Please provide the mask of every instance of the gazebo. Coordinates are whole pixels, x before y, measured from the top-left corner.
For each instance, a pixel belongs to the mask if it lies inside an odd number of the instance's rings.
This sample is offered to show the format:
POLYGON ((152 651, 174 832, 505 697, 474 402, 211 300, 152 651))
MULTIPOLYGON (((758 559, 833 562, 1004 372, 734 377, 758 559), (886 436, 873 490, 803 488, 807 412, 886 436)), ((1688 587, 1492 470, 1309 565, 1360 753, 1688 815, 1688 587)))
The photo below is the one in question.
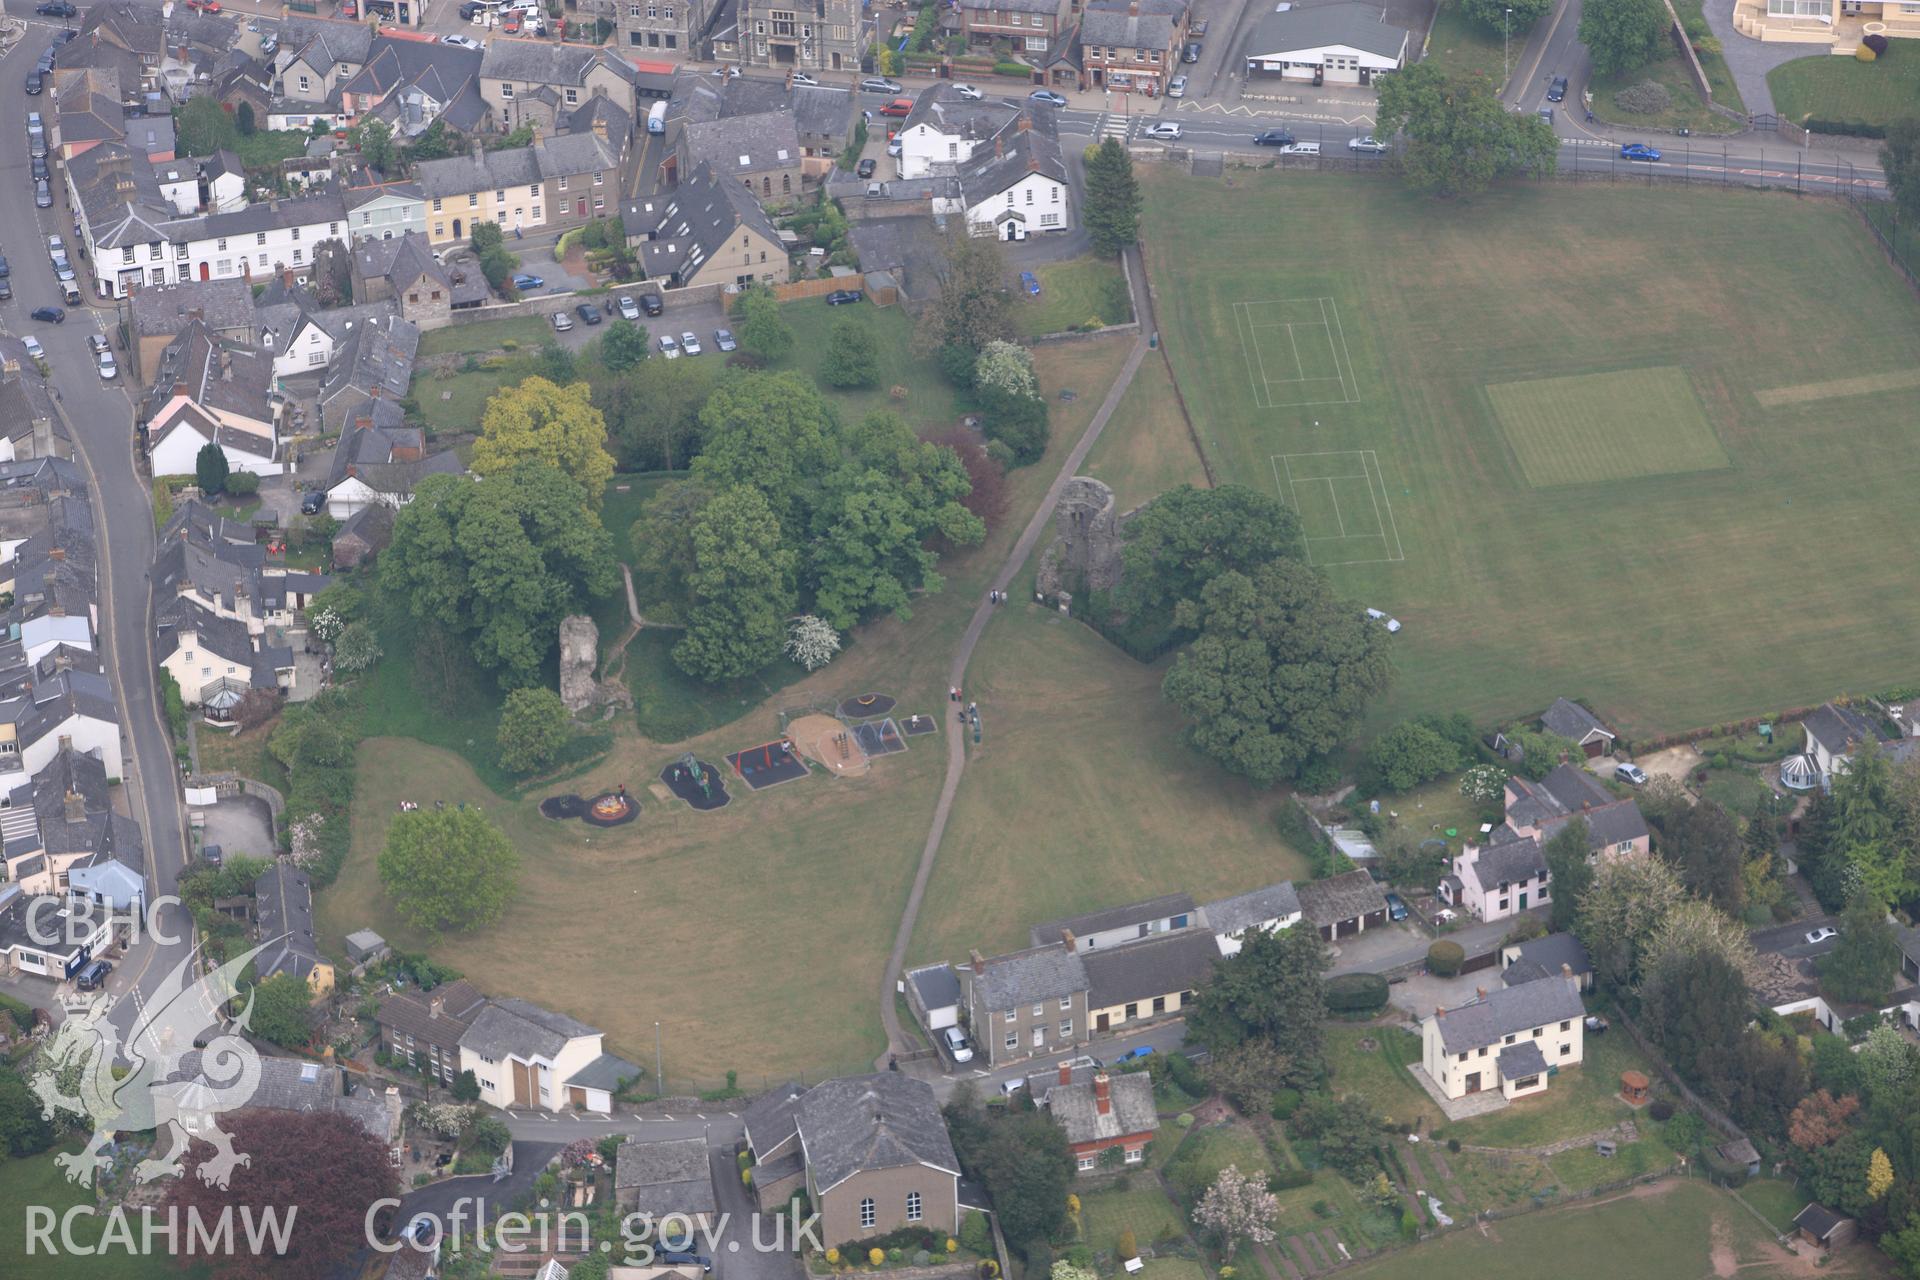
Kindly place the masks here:
POLYGON ((1620 1095, 1624 1101, 1635 1106, 1643 1105, 1649 1100, 1650 1082, 1646 1075, 1636 1070, 1626 1070, 1621 1073, 1621 1086, 1620 1095))

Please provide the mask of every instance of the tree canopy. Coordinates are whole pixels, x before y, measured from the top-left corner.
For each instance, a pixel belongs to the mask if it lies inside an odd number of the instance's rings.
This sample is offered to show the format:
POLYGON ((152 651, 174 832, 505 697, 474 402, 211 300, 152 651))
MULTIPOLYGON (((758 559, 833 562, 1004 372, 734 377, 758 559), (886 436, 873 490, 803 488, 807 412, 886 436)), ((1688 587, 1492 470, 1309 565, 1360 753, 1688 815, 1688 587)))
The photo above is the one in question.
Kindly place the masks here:
POLYGON ((572 736, 572 718, 557 692, 543 686, 529 686, 510 691, 503 705, 496 734, 500 767, 510 773, 528 773, 551 764, 572 736))
POLYGON ((265 979, 254 986, 251 992, 252 1007, 249 1016, 249 1027, 255 1035, 286 1048, 304 1048, 312 1038, 315 1022, 311 990, 304 978, 292 973, 280 973, 265 979))
POLYGON ((1879 157, 1889 191, 1904 217, 1920 219, 1920 116, 1908 115, 1895 120, 1887 126, 1885 140, 1880 150, 1879 157))
POLYGON ((1579 897, 1576 933, 1585 946, 1600 978, 1619 988, 1638 983, 1651 943, 1669 915, 1687 895, 1676 872, 1664 861, 1652 858, 1614 858, 1600 863, 1594 870, 1591 883, 1579 897))
POLYGON ((1198 602, 1184 602, 1176 609, 1175 624, 1198 629, 1198 638, 1176 659, 1162 686, 1167 697, 1193 722, 1186 734, 1194 746, 1229 770, 1265 786, 1293 775, 1305 764, 1342 744, 1368 701, 1388 688, 1392 672, 1383 629, 1369 622, 1361 609, 1336 597, 1323 576, 1305 564, 1285 559, 1268 562, 1248 574, 1231 569, 1204 586, 1198 602))
POLYGON ((1515 174, 1554 172, 1559 144, 1550 125, 1533 115, 1508 112, 1490 82, 1482 77, 1448 72, 1435 62, 1421 62, 1378 81, 1377 129, 1383 138, 1397 132, 1405 138, 1396 158, 1404 177, 1417 188, 1442 197, 1478 193, 1499 178, 1515 174))
POLYGON ((794 333, 782 315, 778 301, 770 289, 760 285, 745 290, 735 304, 734 314, 737 318, 739 344, 749 353, 764 361, 775 362, 783 358, 793 347, 794 333))
POLYGON ((1901 950, 1883 904, 1864 890, 1851 899, 1840 921, 1840 935, 1831 951, 1818 963, 1821 988, 1835 1000, 1881 1007, 1892 990, 1900 969, 1901 950))
MULTIPOLYGON (((1232 483, 1207 490, 1184 484, 1157 496, 1126 523, 1122 554, 1123 576, 1114 593, 1114 607, 1127 614, 1171 625, 1176 608, 1184 602, 1198 602, 1203 588, 1225 572, 1250 574, 1272 560, 1298 557, 1303 547, 1297 515, 1288 507, 1252 488, 1232 483)), ((1180 637, 1191 638, 1190 627, 1180 637)))
POLYGON ((1670 20, 1666 5, 1660 0, 1607 0, 1607 3, 1583 7, 1578 29, 1579 40, 1587 46, 1595 72, 1603 76, 1619 75, 1639 68, 1659 56, 1670 20))
POLYGON ((474 481, 466 477, 430 476, 418 485, 415 498, 396 518, 391 546, 377 562, 381 585, 418 620, 466 643, 476 663, 511 688, 540 682, 543 665, 556 644, 560 619, 615 590, 618 580, 610 541, 576 483, 548 465, 527 464, 474 481))
POLYGON ((1743 906, 1745 850, 1738 821, 1713 799, 1702 799, 1697 803, 1684 805, 1664 819, 1660 831, 1658 853, 1678 870, 1685 888, 1730 914, 1738 914, 1743 906))
POLYGON ((1082 203, 1082 218, 1096 252, 1110 256, 1118 254, 1137 240, 1139 216, 1142 200, 1129 153, 1118 139, 1108 137, 1090 149, 1085 162, 1085 193, 1082 203))
MULTIPOLYGON (((649 353, 647 328, 637 323, 616 323, 609 326, 599 342, 600 361, 609 371, 619 374, 647 361, 649 353)), ((681 363, 662 360, 662 365, 681 363)))
POLYGON ((603 415, 591 402, 590 388, 584 383, 559 386, 536 375, 512 387, 503 387, 488 401, 481 420, 481 434, 475 443, 471 469, 479 477, 499 475, 531 461, 555 469, 578 485, 586 509, 598 512, 615 462, 604 446, 608 429, 603 415))
POLYGON ((675 662, 686 672, 710 683, 735 679, 761 669, 778 658, 786 633, 786 618, 795 608, 794 574, 798 554, 783 543, 781 525, 762 491, 743 484, 724 490, 703 505, 690 530, 692 565, 685 579, 691 603, 687 632, 672 651, 675 662))
POLYGON ((943 1110, 961 1168, 985 1187, 1007 1241, 1021 1250, 1052 1237, 1066 1220, 1068 1190, 1076 1167, 1061 1127, 1022 1098, 1009 1107, 982 1108, 972 1083, 963 1081, 943 1110))
POLYGON ((229 476, 229 463, 222 448, 218 443, 210 441, 201 448, 196 455, 195 474, 196 483, 203 493, 210 497, 218 496, 226 489, 229 476))
POLYGON ((412 926, 431 933, 474 930, 496 922, 515 890, 520 859, 507 837, 480 809, 463 805, 450 808, 421 808, 399 813, 389 826, 386 842, 377 862, 381 881, 403 919, 412 926))
POLYGON ((1590 831, 1585 818, 1575 815, 1545 842, 1542 851, 1550 873, 1552 890, 1550 925, 1554 931, 1568 930, 1574 926, 1581 897, 1592 883, 1594 873, 1589 851, 1590 831))
POLYGON ((1264 1041, 1285 1057, 1278 1082, 1296 1086, 1310 1082, 1321 1070, 1326 1003, 1322 975, 1331 962, 1323 942, 1310 925, 1272 931, 1249 931, 1242 936, 1241 950, 1232 957, 1215 961, 1213 978, 1198 990, 1188 1012, 1189 1036, 1218 1055, 1249 1041, 1264 1041))
POLYGON ((1014 337, 1007 283, 1010 271, 1003 246, 995 238, 972 235, 962 220, 952 220, 932 272, 937 285, 932 302, 922 311, 916 334, 916 345, 927 353, 952 345, 977 354, 992 340, 1014 337))
POLYGON ((871 335, 866 325, 854 316, 842 314, 833 321, 820 370, 820 379, 829 386, 840 388, 864 388, 877 386, 881 374, 871 335))
POLYGON ((1520 35, 1530 30, 1534 24, 1552 10, 1552 0, 1461 0, 1460 13, 1469 20, 1479 23, 1489 32, 1506 37, 1508 33, 1520 35))
POLYGON ((646 359, 638 362, 617 377, 602 381, 595 389, 596 401, 602 410, 622 470, 683 470, 702 443, 700 414, 715 384, 714 366, 703 360, 646 359))
POLYGON ((1366 750, 1366 764, 1381 785, 1393 792, 1404 792, 1434 778, 1460 768, 1461 750, 1451 741, 1426 724, 1410 721, 1401 723, 1378 737, 1366 750))

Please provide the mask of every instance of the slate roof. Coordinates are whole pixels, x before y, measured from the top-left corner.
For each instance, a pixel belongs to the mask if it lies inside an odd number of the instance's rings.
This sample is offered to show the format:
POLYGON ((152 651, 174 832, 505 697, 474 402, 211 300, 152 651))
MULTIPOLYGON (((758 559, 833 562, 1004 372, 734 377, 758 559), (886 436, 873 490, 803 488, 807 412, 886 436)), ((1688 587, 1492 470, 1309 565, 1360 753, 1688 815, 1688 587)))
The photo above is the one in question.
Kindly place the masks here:
POLYGON ((1549 732, 1582 744, 1591 735, 1596 733, 1611 741, 1617 736, 1585 707, 1564 697, 1560 697, 1541 716, 1542 727, 1549 732))
POLYGON ((1354 919, 1386 909, 1384 894, 1364 870, 1356 870, 1328 878, 1297 884, 1296 888, 1304 917, 1318 928, 1354 919))
POLYGON ((257 934, 265 948, 255 962, 262 978, 288 972, 305 979, 321 961, 314 932, 311 883, 307 873, 291 865, 278 862, 255 880, 257 934))
POLYGON ((1349 2, 1265 13, 1256 24, 1245 48, 1248 57, 1260 57, 1337 45, 1343 45, 1384 58, 1393 58, 1403 54, 1409 33, 1382 21, 1379 7, 1349 2))
POLYGON ((1090 988, 1088 999, 1090 1008, 1106 1008, 1173 993, 1197 989, 1211 978, 1219 953, 1211 929, 1189 928, 1132 944, 1089 951, 1082 957, 1090 988))
POLYGON ((1151 1076, 1142 1071, 1113 1074, 1107 1080, 1110 1093, 1110 1108, 1107 1114, 1099 1113, 1096 1093, 1098 1079, 1061 1086, 1056 1084, 1047 1094, 1047 1111, 1065 1133, 1070 1145, 1156 1132, 1158 1121, 1151 1076))
POLYGON ((718 174, 736 178, 770 169, 799 166, 802 157, 796 120, 791 110, 784 108, 759 114, 732 116, 716 120, 689 124, 684 132, 684 145, 693 165, 710 164, 718 174))
POLYGON ((676 187, 625 203, 621 222, 629 241, 638 241, 638 255, 649 279, 678 276, 682 282, 691 281, 703 265, 740 229, 749 229, 777 244, 778 232, 766 210, 738 183, 718 179, 711 165, 700 164, 676 187))
POLYGON ((183 283, 134 291, 127 303, 134 332, 141 336, 178 335, 196 316, 215 332, 237 331, 250 332, 254 321, 253 297, 248 281, 236 279, 183 283))
MULTIPOLYGON (((151 387, 143 407, 143 416, 151 419, 178 394, 185 394, 199 407, 269 424, 273 416, 268 397, 273 382, 272 359, 266 354, 216 334, 201 321, 189 321, 158 357, 151 387)), ((274 441, 272 435, 264 435, 264 449, 257 443, 251 451, 272 456, 274 441)))
POLYGON ((963 198, 969 209, 976 208, 998 196, 1030 173, 1039 173, 1064 185, 1070 181, 1057 136, 1057 126, 1054 115, 1023 108, 1022 120, 1029 122, 1029 127, 1004 130, 1000 136, 1007 139, 999 154, 984 148, 959 168, 959 177, 963 198))
POLYGON ((994 957, 979 964, 972 980, 974 995, 983 1009, 991 1013, 1084 991, 1089 988, 1089 975, 1081 956, 1060 944, 1052 944, 994 957))
POLYGON ((950 965, 938 964, 909 971, 905 977, 913 984, 924 1008, 933 1009, 957 1006, 960 1002, 961 991, 959 978, 950 965))
POLYGON ((581 87, 585 85, 588 75, 600 66, 612 69, 631 85, 639 74, 630 63, 606 50, 593 46, 574 44, 551 44, 541 41, 496 38, 487 42, 480 70, 482 78, 534 84, 581 87))
POLYGON ((1126 5, 1089 4, 1082 12, 1080 34, 1083 44, 1129 50, 1141 49, 1166 51, 1171 47, 1174 37, 1174 22, 1169 15, 1144 12, 1129 13, 1126 5))
POLYGON ((790 1081, 756 1098, 747 1108, 744 1117, 744 1127, 757 1159, 764 1159, 767 1154, 794 1136, 794 1122, 799 1100, 807 1090, 798 1083, 790 1081))
POLYGON ((405 397, 411 383, 420 330, 413 323, 390 314, 382 319, 364 322, 344 335, 323 380, 319 399, 331 414, 335 400, 346 394, 399 400, 405 397))
POLYGON ((615 1092, 623 1083, 639 1078, 643 1073, 641 1067, 610 1053, 603 1052, 562 1082, 563 1087, 571 1086, 615 1092))
POLYGON ((960 0, 961 10, 1012 12, 1053 16, 1060 9, 1057 0, 960 0))
POLYGON ((1063 940, 1063 933, 1070 931, 1078 939, 1105 931, 1159 920, 1183 914, 1192 916, 1196 909, 1193 899, 1187 893, 1174 893, 1139 902, 1088 913, 1033 926, 1029 932, 1032 945, 1039 946, 1063 940))
POLYGON ((497 1060, 513 1056, 525 1058, 537 1056, 552 1060, 575 1038, 598 1036, 599 1031, 575 1019, 516 998, 493 999, 481 1009, 459 1041, 460 1047, 497 1060))
POLYGON ((924 125, 946 136, 979 140, 990 138, 1013 123, 1019 116, 1021 108, 1009 102, 986 98, 967 100, 960 98, 950 82, 940 82, 921 92, 915 100, 913 108, 901 124, 902 132, 924 125))
POLYGON ((599 136, 587 132, 546 139, 528 147, 503 149, 422 162, 415 166, 414 180, 425 198, 460 195, 482 190, 507 188, 595 171, 610 171, 618 168, 618 158, 599 136))
MULTIPOLYGON (((341 92, 372 97, 384 105, 412 89, 439 104, 449 126, 466 133, 486 115, 488 108, 478 89, 482 52, 444 43, 380 36, 372 42, 366 62, 340 86, 341 92)), ((402 120, 403 132, 418 132, 429 120, 402 120)))
POLYGON ((1503 1048, 1496 1057, 1496 1064, 1501 1078, 1511 1080, 1546 1074, 1548 1064, 1536 1041, 1528 1039, 1503 1048))
POLYGON ((278 66, 289 66, 295 59, 304 60, 317 71, 326 72, 338 63, 361 64, 368 59, 375 36, 374 30, 369 25, 316 19, 292 18, 281 27, 277 55, 278 66))
POLYGON ((394 993, 381 1002, 375 1019, 378 1024, 405 1035, 413 1035, 418 1042, 437 1046, 448 1051, 457 1049, 461 1037, 487 999, 479 989, 465 979, 457 979, 429 991, 410 989, 394 993), (433 1015, 433 1005, 436 998, 443 1004, 439 1016, 433 1015))
POLYGON ((622 1199, 631 1201, 635 1210, 649 1215, 657 1221, 674 1212, 696 1217, 715 1214, 718 1206, 712 1180, 707 1142, 702 1136, 668 1141, 647 1141, 630 1137, 617 1148, 614 1184, 616 1191, 634 1193, 622 1199))
POLYGON ((1506 967, 1502 977, 1506 985, 1513 986, 1550 977, 1563 976, 1563 964, 1576 979, 1592 972, 1594 967, 1584 946, 1572 933, 1551 933, 1519 945, 1514 961, 1506 967))
POLYGON ((396 292, 424 276, 450 292, 453 283, 444 265, 435 258, 426 236, 418 231, 411 231, 392 239, 366 237, 354 245, 355 268, 366 279, 389 278, 396 292))
POLYGON ((1567 823, 1578 817, 1586 821, 1589 832, 1589 850, 1599 852, 1615 845, 1647 838, 1651 836, 1644 817, 1635 800, 1628 798, 1609 802, 1584 811, 1540 823, 1541 838, 1549 840, 1567 823))
POLYGON ((126 114, 122 105, 118 72, 110 68, 63 68, 56 71, 54 77, 55 111, 62 147, 77 143, 125 139, 126 114))
POLYGON ((1810 740, 1817 741, 1832 755, 1846 755, 1868 738, 1878 740, 1878 733, 1870 719, 1851 707, 1827 702, 1803 719, 1803 726, 1810 740))
POLYGON ((1492 889, 1500 885, 1519 884, 1547 873, 1547 864, 1539 843, 1533 836, 1525 836, 1491 844, 1479 850, 1478 855, 1470 866, 1483 889, 1492 889))
POLYGON ((1815 1202, 1810 1202, 1794 1218, 1792 1224, 1796 1231, 1803 1231, 1812 1235, 1815 1239, 1823 1241, 1836 1229, 1848 1222, 1848 1218, 1815 1202))
POLYGON ((1206 904, 1201 910, 1206 914, 1206 922, 1216 936, 1231 936, 1253 925, 1260 925, 1271 919, 1285 919, 1290 915, 1300 915, 1300 897, 1291 880, 1206 904))
MULTIPOLYGON (((346 1095, 341 1068, 320 1062, 260 1054, 258 1082, 242 1107, 293 1112, 333 1112, 348 1116, 382 1143, 393 1141, 392 1114, 383 1098, 369 1091, 346 1095)), ((181 1053, 163 1068, 163 1081, 152 1086, 155 1091, 172 1098, 178 1110, 225 1110, 221 1096, 209 1087, 208 1079, 220 1079, 219 1073, 204 1071, 197 1050, 181 1053)))
POLYGON ((86 856, 88 860, 114 856, 136 865, 144 865, 143 838, 136 822, 112 811, 105 767, 98 755, 78 752, 69 747, 59 751, 30 781, 12 791, 14 809, 30 804, 37 825, 40 848, 53 857, 86 856))
POLYGON ((829 1080, 808 1091, 796 1104, 795 1121, 813 1183, 822 1195, 854 1174, 871 1170, 927 1165, 958 1177, 959 1166, 930 1084, 899 1072, 881 1073, 829 1080))
POLYGON ((1453 1054, 1496 1044, 1509 1034, 1529 1031, 1533 1028, 1586 1016, 1579 995, 1564 981, 1542 981, 1501 988, 1472 1003, 1436 1013, 1443 1050, 1453 1054))

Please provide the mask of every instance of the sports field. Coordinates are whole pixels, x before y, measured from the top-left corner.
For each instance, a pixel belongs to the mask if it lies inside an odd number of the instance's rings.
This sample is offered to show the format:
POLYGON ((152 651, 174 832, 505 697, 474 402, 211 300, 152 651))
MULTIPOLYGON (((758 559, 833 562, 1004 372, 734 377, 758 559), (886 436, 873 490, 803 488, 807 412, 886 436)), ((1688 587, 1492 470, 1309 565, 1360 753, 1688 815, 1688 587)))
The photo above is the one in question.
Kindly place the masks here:
POLYGON ((1390 610, 1406 624, 1394 641, 1399 677, 1380 718, 1426 709, 1462 710, 1482 718, 1540 708, 1560 693, 1585 697, 1630 737, 1782 709, 1907 681, 1920 663, 1920 598, 1909 587, 1920 523, 1897 518, 1920 480, 1911 371, 1920 363, 1920 308, 1844 205, 1758 193, 1543 184, 1448 204, 1415 197, 1383 179, 1236 172, 1230 187, 1147 165, 1144 233, 1163 338, 1215 475, 1272 492, 1299 511, 1311 556, 1355 602, 1390 610))

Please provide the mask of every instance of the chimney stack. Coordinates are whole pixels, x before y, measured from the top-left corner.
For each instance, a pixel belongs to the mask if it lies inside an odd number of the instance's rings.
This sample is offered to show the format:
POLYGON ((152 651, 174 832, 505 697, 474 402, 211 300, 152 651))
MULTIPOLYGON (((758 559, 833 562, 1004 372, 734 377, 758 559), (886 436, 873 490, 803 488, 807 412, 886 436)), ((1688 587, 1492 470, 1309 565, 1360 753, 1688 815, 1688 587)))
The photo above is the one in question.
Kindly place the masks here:
POLYGON ((429 1003, 429 1017, 436 1018, 442 1016, 444 1009, 444 994, 434 994, 429 1003))
POLYGON ((982 972, 986 963, 982 955, 976 948, 969 952, 971 967, 975 974, 982 972))
POLYGON ((84 821, 84 802, 79 794, 69 789, 64 796, 65 820, 73 825, 84 821))
POLYGON ((1110 1090, 1110 1077, 1103 1071, 1093 1076, 1094 1094, 1097 1113, 1103 1116, 1110 1115, 1112 1108, 1110 1090))
POLYGON ((1073 951, 1077 949, 1075 936, 1071 930, 1062 928, 1061 933, 1062 941, 1068 951, 1073 951))
POLYGON ((1004 155, 1004 139, 1000 136, 996 136, 995 141, 995 155, 997 159, 1004 155))
POLYGON ((1485 1000, 1487 996, 1487 992, 1485 988, 1476 986, 1476 998, 1480 1000, 1485 1000))
POLYGON ((56 546, 49 550, 49 558, 56 561, 64 561, 66 558, 66 552, 64 547, 56 546))
POLYGON ((1071 1060, 1062 1060, 1059 1065, 1058 1072, 1058 1083, 1063 1086, 1071 1084, 1072 1069, 1071 1060))

